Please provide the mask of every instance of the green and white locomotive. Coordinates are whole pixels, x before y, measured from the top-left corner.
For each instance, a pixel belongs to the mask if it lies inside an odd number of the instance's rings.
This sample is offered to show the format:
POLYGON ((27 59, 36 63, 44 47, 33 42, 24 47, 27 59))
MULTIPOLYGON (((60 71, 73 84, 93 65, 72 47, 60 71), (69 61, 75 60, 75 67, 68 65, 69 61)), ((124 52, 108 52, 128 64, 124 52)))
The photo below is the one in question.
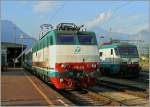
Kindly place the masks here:
POLYGON ((57 89, 71 89, 79 87, 90 87, 96 84, 96 73, 99 72, 99 55, 97 42, 95 33, 94 32, 84 31, 79 29, 82 27, 79 27, 72 23, 62 23, 58 25, 56 29, 49 31, 42 36, 26 53, 25 51, 25 65, 24 63, 25 68, 32 72, 39 77, 41 77, 45 82, 49 82, 53 84, 57 89))
POLYGON ((111 42, 109 43, 104 43, 104 44, 100 46, 99 50, 100 58, 100 69, 102 74, 105 75, 117 75, 123 77, 138 77, 139 75, 140 68, 139 63, 139 56, 138 51, 136 45, 131 44, 127 43, 115 43, 111 42))

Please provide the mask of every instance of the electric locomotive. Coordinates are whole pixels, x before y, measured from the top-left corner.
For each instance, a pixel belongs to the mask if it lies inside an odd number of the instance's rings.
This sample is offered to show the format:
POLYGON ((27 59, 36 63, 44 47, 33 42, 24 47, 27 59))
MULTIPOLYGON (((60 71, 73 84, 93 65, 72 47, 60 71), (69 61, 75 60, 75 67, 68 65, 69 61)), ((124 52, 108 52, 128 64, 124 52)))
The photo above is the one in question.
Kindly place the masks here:
POLYGON ((85 30, 81 30, 81 27, 79 27, 72 23, 60 23, 57 27, 57 28, 47 32, 47 33, 38 40, 26 54, 25 57, 25 68, 26 68, 31 71, 36 75, 42 78, 44 81, 49 82, 54 85, 57 89, 73 89, 78 87, 82 87, 84 88, 89 87, 94 85, 96 81, 96 77, 99 71, 99 54, 97 42, 96 37, 94 32, 90 32, 85 30))
POLYGON ((117 76, 115 75, 122 77, 138 77, 139 75, 140 68, 139 63, 139 56, 138 51, 136 46, 132 44, 120 42, 116 43, 111 42, 109 43, 104 43, 104 44, 100 46, 99 50, 100 58, 101 67, 100 68, 102 74, 105 75, 110 75, 117 76))

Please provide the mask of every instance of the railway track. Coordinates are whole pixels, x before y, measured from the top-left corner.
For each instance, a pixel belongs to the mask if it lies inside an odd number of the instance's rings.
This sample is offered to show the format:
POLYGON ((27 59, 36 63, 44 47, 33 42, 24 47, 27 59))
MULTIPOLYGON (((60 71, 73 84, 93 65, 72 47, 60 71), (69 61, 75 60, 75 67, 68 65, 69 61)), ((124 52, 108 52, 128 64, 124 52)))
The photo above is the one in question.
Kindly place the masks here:
POLYGON ((148 90, 144 89, 141 89, 136 87, 125 85, 115 83, 108 81, 101 81, 97 84, 100 86, 105 86, 118 91, 133 95, 144 98, 148 99, 149 97, 149 95, 148 90))
POLYGON ((58 93, 62 95, 63 97, 67 99, 75 105, 80 106, 100 106, 109 105, 111 102, 111 100, 109 99, 98 95, 93 92, 89 92, 86 90, 58 90, 51 84, 44 81, 40 78, 38 78, 42 81, 46 83, 44 84, 48 84, 47 85, 58 93))
POLYGON ((149 83, 149 72, 143 72, 145 71, 141 72, 140 71, 140 75, 139 78, 134 80, 135 81, 145 83, 149 83))
POLYGON ((144 105, 148 105, 148 99, 138 95, 138 96, 122 91, 125 89, 127 89, 127 87, 123 86, 114 85, 102 82, 104 83, 99 86, 93 87, 94 88, 89 88, 89 89, 85 91, 73 90, 62 90, 64 91, 56 90, 54 87, 48 83, 46 84, 48 85, 65 98, 67 99, 75 105, 80 106, 120 106, 122 105, 127 106, 144 105))
POLYGON ((133 95, 130 94, 125 92, 119 92, 113 89, 109 88, 105 86, 95 86, 97 87, 89 88, 86 93, 81 93, 83 92, 73 90, 69 91, 64 91, 58 92, 62 95, 73 102, 75 105, 80 106, 136 106, 138 105, 143 106, 148 105, 148 99, 133 95))
POLYGON ((113 88, 109 86, 109 87, 105 85, 106 86, 102 85, 104 86, 97 86, 90 88, 86 90, 87 92, 78 91, 74 90, 66 91, 68 90, 61 91, 57 91, 66 98, 68 99, 76 105, 79 106, 136 106, 138 105, 143 106, 148 105, 148 97, 146 98, 143 96, 139 95, 135 95, 135 94, 124 91, 118 91, 121 89, 114 88, 113 86, 113 88))
POLYGON ((74 90, 70 91, 64 91, 58 92, 68 99, 72 101, 75 105, 80 106, 102 106, 109 105, 113 102, 111 100, 102 96, 100 96, 93 92, 89 92, 89 91, 82 93, 81 91, 77 91, 74 90))
POLYGON ((146 91, 144 90, 147 90, 149 87, 149 82, 146 83, 139 80, 125 79, 119 78, 105 77, 100 77, 102 78, 98 78, 98 82, 102 84, 103 83, 111 84, 116 85, 119 87, 124 87, 132 89, 131 88, 133 89, 146 91))
POLYGON ((136 105, 140 106, 138 105, 143 106, 148 105, 148 101, 150 101, 146 98, 145 98, 131 94, 130 94, 126 92, 121 92, 115 89, 110 88, 110 86, 108 89, 108 86, 96 86, 94 87, 89 89, 89 91, 95 92, 97 95, 102 96, 111 100, 112 104, 110 104, 111 106, 114 102, 118 107, 118 105, 123 106, 138 106, 136 105))

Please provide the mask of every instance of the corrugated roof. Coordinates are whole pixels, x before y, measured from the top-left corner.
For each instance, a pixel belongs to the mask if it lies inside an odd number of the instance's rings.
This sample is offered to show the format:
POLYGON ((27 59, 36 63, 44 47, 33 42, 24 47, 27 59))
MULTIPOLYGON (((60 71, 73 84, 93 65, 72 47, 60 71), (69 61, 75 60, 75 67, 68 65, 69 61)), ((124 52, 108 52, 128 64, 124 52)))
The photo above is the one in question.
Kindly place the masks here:
MULTIPOLYGON (((11 48, 22 47, 22 44, 11 43, 7 42, 1 42, 1 47, 11 48)), ((27 47, 27 45, 23 45, 23 47, 27 47)))

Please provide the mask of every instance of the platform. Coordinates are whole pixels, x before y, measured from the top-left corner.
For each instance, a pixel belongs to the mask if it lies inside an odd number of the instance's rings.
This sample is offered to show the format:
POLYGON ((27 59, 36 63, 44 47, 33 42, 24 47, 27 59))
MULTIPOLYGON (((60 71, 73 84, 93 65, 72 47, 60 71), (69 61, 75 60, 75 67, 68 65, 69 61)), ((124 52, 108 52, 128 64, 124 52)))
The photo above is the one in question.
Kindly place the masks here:
POLYGON ((36 77, 32 75, 28 72, 22 69, 9 69, 8 71, 4 72, 2 72, 1 79, 1 103, 3 107, 5 105, 10 106, 8 105, 17 106, 43 106, 52 105, 61 106, 74 105, 66 99, 55 91, 42 81, 36 77))

